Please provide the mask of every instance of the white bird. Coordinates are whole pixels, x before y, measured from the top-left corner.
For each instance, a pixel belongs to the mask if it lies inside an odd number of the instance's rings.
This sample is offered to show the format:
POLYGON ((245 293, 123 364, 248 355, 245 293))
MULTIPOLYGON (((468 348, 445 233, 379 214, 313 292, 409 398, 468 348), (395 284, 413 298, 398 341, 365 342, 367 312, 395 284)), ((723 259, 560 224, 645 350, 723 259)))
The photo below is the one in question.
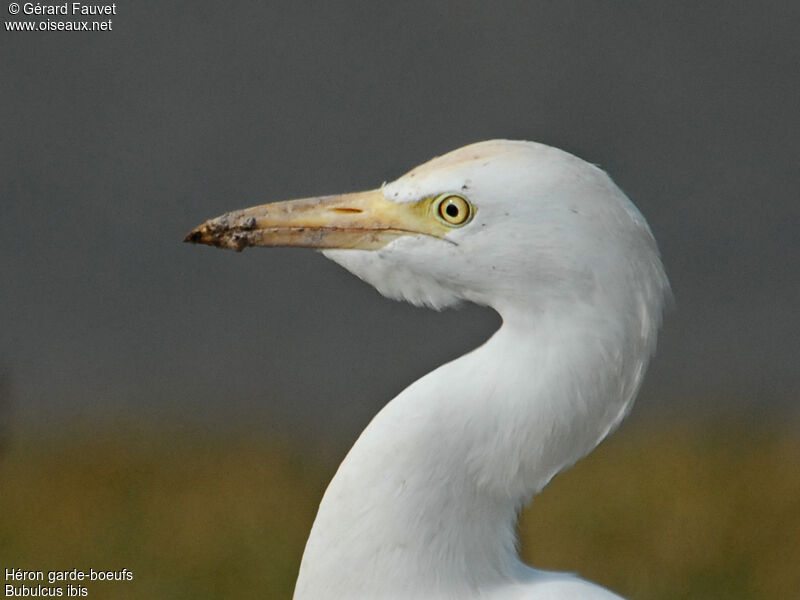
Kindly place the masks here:
POLYGON ((496 140, 466 146, 430 161, 374 191, 280 202, 229 213, 195 228, 185 240, 241 250, 248 245, 314 247, 389 297, 439 309, 465 301, 492 307, 502 318, 502 327, 480 347, 415 381, 380 411, 350 450, 324 494, 304 552, 294 595, 295 600, 457 600, 611 599, 619 596, 573 575, 536 570, 522 563, 516 549, 516 522, 521 509, 558 473, 589 453, 628 413, 654 348, 669 287, 654 239, 643 216, 602 170, 562 150, 531 142, 496 140))

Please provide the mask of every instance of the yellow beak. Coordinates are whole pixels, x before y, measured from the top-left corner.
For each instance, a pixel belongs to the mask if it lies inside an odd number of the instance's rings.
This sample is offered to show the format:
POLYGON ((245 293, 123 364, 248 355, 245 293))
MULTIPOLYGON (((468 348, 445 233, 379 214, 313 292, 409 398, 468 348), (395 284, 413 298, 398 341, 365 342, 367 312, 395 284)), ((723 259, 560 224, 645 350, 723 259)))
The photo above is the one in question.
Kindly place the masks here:
POLYGON ((441 238, 450 230, 432 215, 431 198, 410 203, 395 203, 384 198, 381 189, 340 195, 306 198, 268 204, 231 212, 210 220, 194 229, 184 238, 185 242, 201 243, 240 251, 249 246, 288 246, 327 249, 379 249, 402 235, 425 235, 441 238))

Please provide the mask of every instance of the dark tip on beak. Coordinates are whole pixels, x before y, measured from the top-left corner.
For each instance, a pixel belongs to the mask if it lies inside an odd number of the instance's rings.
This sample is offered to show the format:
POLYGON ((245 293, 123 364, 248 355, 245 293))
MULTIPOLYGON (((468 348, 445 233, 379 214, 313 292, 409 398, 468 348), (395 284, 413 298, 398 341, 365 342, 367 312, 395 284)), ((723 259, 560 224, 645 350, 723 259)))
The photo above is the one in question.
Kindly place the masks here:
POLYGON ((187 234, 183 239, 183 243, 201 243, 202 239, 202 232, 196 229, 187 234))
POLYGON ((221 248, 230 249, 239 252, 252 243, 250 238, 256 226, 256 220, 252 217, 245 218, 242 222, 236 222, 232 224, 228 214, 208 221, 192 230, 182 240, 189 243, 204 244, 221 248))
POLYGON ((221 239, 226 232, 217 222, 220 219, 214 219, 206 222, 201 225, 194 228, 184 237, 183 241, 188 243, 203 244, 221 246, 221 239))

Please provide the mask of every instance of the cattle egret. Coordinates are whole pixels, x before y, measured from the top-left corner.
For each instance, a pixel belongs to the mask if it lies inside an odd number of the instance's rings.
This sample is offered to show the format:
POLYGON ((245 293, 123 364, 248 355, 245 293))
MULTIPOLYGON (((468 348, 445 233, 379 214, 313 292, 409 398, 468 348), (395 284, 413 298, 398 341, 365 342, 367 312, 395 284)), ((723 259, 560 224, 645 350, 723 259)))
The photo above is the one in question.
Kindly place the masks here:
POLYGON ((391 298, 440 309, 465 301, 492 307, 502 318, 502 327, 478 349, 440 367, 409 386, 378 413, 346 456, 324 495, 302 558, 294 600, 461 600, 608 599, 620 597, 575 575, 534 570, 518 558, 515 527, 520 510, 558 473, 589 453, 628 413, 654 348, 669 287, 653 236, 640 212, 602 170, 562 150, 531 142, 496 140, 473 144, 443 155, 372 191, 279 202, 227 213, 194 229, 185 240, 239 250, 249 246, 295 246, 315 248, 391 298))

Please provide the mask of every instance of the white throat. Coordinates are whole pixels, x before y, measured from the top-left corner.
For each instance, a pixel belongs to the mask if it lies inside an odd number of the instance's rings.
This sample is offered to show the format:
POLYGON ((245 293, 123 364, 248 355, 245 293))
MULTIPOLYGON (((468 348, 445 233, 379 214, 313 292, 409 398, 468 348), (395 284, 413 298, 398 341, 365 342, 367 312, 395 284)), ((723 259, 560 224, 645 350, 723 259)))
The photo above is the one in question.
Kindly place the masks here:
POLYGON ((635 395, 655 339, 655 323, 641 323, 652 315, 633 314, 622 323, 601 319, 602 310, 574 307, 541 320, 529 310, 504 309, 504 325, 483 346, 421 378, 388 404, 368 426, 341 465, 323 499, 304 554, 294 600, 409 598, 477 598, 493 589, 530 579, 532 571, 521 563, 516 552, 516 523, 520 509, 559 472, 590 452, 624 416, 635 395), (627 357, 607 350, 621 346, 633 349, 627 357))

